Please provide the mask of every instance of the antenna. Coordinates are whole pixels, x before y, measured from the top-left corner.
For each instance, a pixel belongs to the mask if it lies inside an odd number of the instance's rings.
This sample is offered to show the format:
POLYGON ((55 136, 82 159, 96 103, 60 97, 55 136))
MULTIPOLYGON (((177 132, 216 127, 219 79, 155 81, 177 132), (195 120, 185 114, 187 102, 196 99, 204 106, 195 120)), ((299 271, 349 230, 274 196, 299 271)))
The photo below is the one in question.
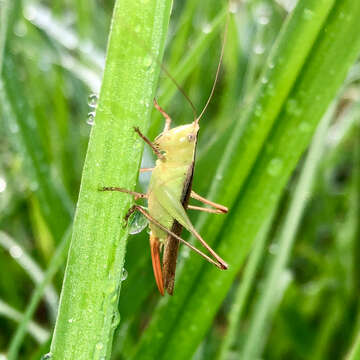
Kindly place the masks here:
POLYGON ((197 114, 196 108, 188 96, 182 88, 170 73, 162 62, 153 54, 151 50, 137 35, 133 30, 125 25, 126 27, 132 34, 137 40, 139 44, 148 54, 160 67, 163 72, 168 76, 175 85, 177 88, 188 102, 191 107, 194 114, 194 117, 196 120, 197 114))
POLYGON ((219 60, 217 67, 215 78, 213 84, 210 94, 204 107, 199 116, 195 119, 195 123, 198 124, 201 118, 205 112, 209 104, 214 93, 217 82, 219 75, 222 62, 223 58, 226 41, 226 39, 228 28, 229 18, 229 14, 228 12, 226 22, 223 39, 219 60))
POLYGON ((164 65, 157 59, 156 60, 157 62, 160 66, 163 72, 172 80, 175 85, 185 98, 188 102, 191 107, 194 114, 194 118, 196 119, 197 115, 196 109, 194 105, 188 96, 182 88, 177 82, 164 65))

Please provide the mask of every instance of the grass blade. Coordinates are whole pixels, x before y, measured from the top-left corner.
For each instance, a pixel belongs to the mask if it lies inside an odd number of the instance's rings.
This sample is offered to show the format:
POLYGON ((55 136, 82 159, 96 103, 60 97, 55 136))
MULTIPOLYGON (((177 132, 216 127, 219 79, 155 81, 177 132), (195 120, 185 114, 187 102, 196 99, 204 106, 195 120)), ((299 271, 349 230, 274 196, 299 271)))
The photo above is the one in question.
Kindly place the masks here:
MULTIPOLYGON (((9 251, 12 256, 25 271, 34 282, 35 284, 39 284, 44 278, 44 273, 36 262, 19 246, 17 242, 5 233, 0 230, 0 246, 9 251)), ((57 312, 58 302, 58 296, 53 286, 49 285, 45 290, 44 294, 45 300, 49 308, 51 318, 55 321, 56 316, 57 312)))
MULTIPOLYGON (((236 203, 231 210, 233 216, 229 218, 221 234, 222 241, 217 250, 232 266, 226 273, 221 273, 199 262, 195 257, 186 263, 186 267, 178 280, 176 298, 162 302, 141 341, 135 359, 168 358, 187 359, 195 350, 204 335, 262 225, 271 213, 301 155, 306 148, 318 123, 344 80, 350 66, 355 60, 360 50, 360 40, 357 33, 357 18, 360 14, 360 4, 348 0, 337 2, 333 9, 330 2, 300 1, 285 29, 281 40, 287 42, 285 48, 270 57, 271 61, 275 60, 276 77, 270 70, 266 77, 267 86, 258 90, 259 99, 250 107, 251 121, 246 123, 246 129, 241 132, 242 142, 237 146, 238 138, 232 139, 227 150, 219 173, 222 177, 213 188, 219 191, 212 199, 219 202, 220 196, 231 204, 236 203), (238 199, 229 199, 227 184, 236 181, 242 184, 252 164, 256 160, 255 164, 238 199), (303 35, 294 30, 292 20, 308 35, 304 39, 311 40, 305 56, 299 60, 298 54, 304 47, 300 45, 292 47, 303 35), (270 128, 275 116, 276 123, 266 141, 266 149, 262 148, 266 135, 266 131, 270 128), (269 85, 274 86, 275 92, 267 96, 261 96, 264 89, 269 90, 269 85), (310 31, 306 24, 313 22, 310 31), (287 73, 287 78, 283 78, 283 70, 287 73), (319 12, 324 20, 319 22, 319 12), (201 265, 203 271, 197 275, 201 265), (291 58, 291 62, 286 62, 287 57, 291 58), (280 80, 281 86, 275 86, 280 80), (267 108, 271 103, 274 108, 267 108), (258 138, 252 139, 256 133, 258 138), (182 350, 176 351, 180 345, 182 350), (326 18, 331 9, 330 17, 326 18)), ((210 237, 219 232, 217 219, 211 218, 211 222, 206 222, 210 237)), ((275 47, 279 49, 279 41, 275 47)))
POLYGON ((335 109, 334 104, 323 118, 316 133, 308 154, 301 174, 295 189, 294 194, 285 219, 280 231, 279 238, 277 242, 279 250, 268 269, 260 299, 254 308, 247 338, 244 344, 243 352, 241 356, 245 359, 252 359, 261 356, 262 349, 266 341, 267 330, 271 324, 270 316, 274 314, 275 310, 274 305, 274 299, 278 290, 277 284, 278 280, 285 269, 295 240, 295 236, 304 210, 311 191, 312 183, 323 152, 327 131, 335 109))
POLYGON ((8 360, 17 360, 20 347, 26 333, 26 330, 31 319, 41 299, 46 288, 62 264, 64 263, 70 242, 70 231, 67 231, 62 240, 58 246, 56 251, 47 269, 41 282, 37 284, 37 285, 32 295, 31 299, 22 319, 10 343, 8 352, 7 356, 8 360))
MULTIPOLYGON (((39 325, 31 321, 30 321, 27 326, 27 330, 30 336, 31 335, 37 342, 42 343, 46 342, 50 335, 49 331, 44 329, 39 325)), ((23 314, 22 314, 6 303, 1 300, 0 301, 0 314, 5 316, 17 322, 21 322, 23 318, 23 314)))
POLYGON ((258 238, 257 238, 246 265, 242 278, 235 295, 234 300, 228 315, 228 327, 224 336, 219 353, 218 358, 220 360, 225 360, 229 358, 229 352, 231 351, 231 347, 235 341, 237 335, 236 331, 244 311, 245 306, 251 290, 253 287, 257 270, 266 249, 265 242, 266 242, 268 233, 271 227, 272 221, 268 221, 265 225, 263 229, 259 234, 258 238))
POLYGON ((153 96, 159 73, 159 68, 157 64, 142 46, 144 42, 155 57, 161 60, 170 12, 170 0, 152 0, 142 3, 126 0, 116 1, 114 11, 102 86, 83 171, 81 188, 74 223, 73 234, 61 299, 59 314, 51 347, 53 359, 97 359, 110 357, 113 333, 119 322, 118 304, 124 260, 127 231, 122 226, 122 221, 133 200, 128 194, 98 192, 100 186, 119 186, 131 189, 135 188, 143 146, 143 142, 134 131, 133 127, 138 126, 145 134, 148 126, 153 96), (134 29, 136 37, 129 36, 129 29, 134 29), (138 38, 142 43, 136 44, 138 38))

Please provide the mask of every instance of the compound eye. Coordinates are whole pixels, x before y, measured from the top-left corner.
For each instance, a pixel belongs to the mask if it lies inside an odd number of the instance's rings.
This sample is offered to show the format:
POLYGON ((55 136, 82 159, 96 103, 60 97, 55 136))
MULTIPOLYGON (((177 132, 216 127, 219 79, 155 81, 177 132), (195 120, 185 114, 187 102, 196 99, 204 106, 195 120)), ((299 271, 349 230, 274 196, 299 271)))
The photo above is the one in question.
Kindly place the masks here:
POLYGON ((195 135, 191 134, 190 133, 187 137, 189 142, 193 142, 195 139, 195 135))

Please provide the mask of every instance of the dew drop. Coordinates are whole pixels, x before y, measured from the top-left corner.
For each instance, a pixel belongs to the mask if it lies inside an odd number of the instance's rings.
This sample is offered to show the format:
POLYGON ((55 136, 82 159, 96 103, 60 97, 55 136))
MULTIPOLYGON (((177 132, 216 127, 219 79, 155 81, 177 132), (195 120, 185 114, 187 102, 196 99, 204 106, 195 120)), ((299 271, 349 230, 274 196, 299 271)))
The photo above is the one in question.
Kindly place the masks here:
POLYGON ((147 55, 146 57, 145 55, 145 59, 144 57, 143 63, 146 68, 150 68, 151 64, 152 64, 152 60, 151 56, 147 55))
POLYGON ((68 323, 73 323, 74 321, 73 317, 72 319, 71 317, 69 320, 68 318, 68 323))
POLYGON ((88 97, 88 103, 89 107, 94 108, 96 107, 98 99, 98 96, 95 94, 90 94, 88 97))
POLYGON ((310 131, 311 129, 311 127, 309 123, 305 121, 301 122, 299 125, 299 129, 300 131, 305 133, 310 131))
POLYGON ((19 37, 21 37, 25 36, 27 32, 27 28, 25 23, 21 21, 20 21, 15 25, 14 30, 14 34, 19 37))
POLYGON ((5 179, 1 177, 0 178, 0 193, 5 191, 7 186, 7 183, 5 179))
POLYGON ((207 23, 204 23, 202 27, 202 29, 203 33, 207 34, 211 32, 211 24, 207 23))
POLYGON ((262 83, 265 84, 268 82, 268 78, 266 77, 262 77, 261 80, 262 83))
POLYGON ((278 253, 279 249, 279 245, 276 243, 272 243, 269 247, 269 253, 273 255, 276 255, 278 253))
POLYGON ((286 111, 290 114, 299 115, 301 112, 300 108, 299 108, 297 100, 293 99, 289 99, 287 102, 286 107, 286 111))
POLYGON ((119 325, 120 321, 120 315, 119 311, 115 310, 113 314, 111 326, 114 328, 115 328, 119 325))
POLYGON ((11 247, 9 251, 11 256, 15 259, 19 259, 23 254, 23 250, 17 245, 15 245, 11 247))
POLYGON ((86 121, 88 125, 93 126, 95 122, 95 112, 89 112, 87 116, 87 121, 86 121))
POLYGON ((268 94, 268 95, 273 96, 275 93, 274 87, 272 83, 269 83, 266 90, 268 94))
POLYGON ((265 51, 265 46, 264 48, 263 44, 259 44, 261 43, 257 44, 254 47, 254 53, 258 55, 260 55, 264 53, 265 51))
POLYGON ((312 18, 314 14, 312 10, 306 8, 304 9, 303 18, 306 20, 308 20, 312 19, 312 18))
POLYGON ((129 226, 129 234, 136 234, 141 232, 148 224, 148 222, 144 215, 139 212, 134 212, 130 217, 128 222, 129 226))
POLYGON ((32 181, 29 185, 31 191, 37 191, 39 187, 38 183, 36 181, 32 181))
POLYGON ((128 273, 126 269, 124 267, 122 270, 121 281, 123 281, 127 279, 128 275, 128 273))
POLYGON ((102 350, 104 346, 102 342, 98 342, 95 347, 96 347, 96 350, 102 350))
POLYGON ((237 1, 230 1, 229 6, 229 12, 233 14, 237 13, 239 9, 239 2, 237 1))
POLYGON ((275 176, 279 174, 283 166, 283 162, 282 159, 278 158, 275 158, 271 160, 267 168, 267 172, 272 176, 275 176))
POLYGON ((10 132, 13 133, 17 133, 19 130, 19 128, 17 124, 15 123, 10 123, 9 128, 10 128, 10 132))
POLYGON ((116 291, 116 286, 114 282, 111 282, 108 288, 107 289, 107 293, 111 294, 116 291))
POLYGON ((269 23, 272 11, 271 7, 264 2, 261 2, 255 9, 255 14, 256 20, 259 24, 264 26, 268 24, 269 23))
POLYGON ((41 360, 48 360, 52 359, 52 353, 50 352, 46 354, 44 354, 41 358, 41 360))
POLYGON ((256 105, 254 114, 255 114, 256 117, 260 117, 262 113, 262 107, 260 105, 256 105))

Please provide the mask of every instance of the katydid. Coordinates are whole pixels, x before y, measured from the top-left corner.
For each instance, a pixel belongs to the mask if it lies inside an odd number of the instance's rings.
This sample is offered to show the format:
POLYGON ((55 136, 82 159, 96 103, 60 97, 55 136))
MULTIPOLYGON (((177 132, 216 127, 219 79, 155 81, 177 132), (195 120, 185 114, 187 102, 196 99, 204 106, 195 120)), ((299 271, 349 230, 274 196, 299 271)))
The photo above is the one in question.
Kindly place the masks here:
MULTIPOLYGON (((139 205, 134 205, 129 211, 126 217, 126 222, 132 213, 139 211, 149 220, 151 257, 155 280, 160 293, 164 295, 164 289, 172 296, 174 289, 175 274, 179 243, 183 243, 199 254, 208 261, 223 270, 228 268, 227 263, 207 244, 196 230, 187 215, 186 210, 190 209, 204 211, 217 214, 227 213, 228 209, 224 206, 210 201, 197 194, 192 190, 192 186, 199 122, 207 107, 214 92, 222 60, 225 40, 225 35, 213 86, 206 104, 200 115, 196 116, 192 123, 176 127, 171 129, 171 118, 157 103, 154 98, 154 106, 165 117, 165 126, 163 131, 152 143, 138 128, 134 128, 138 134, 152 149, 157 157, 155 168, 140 169, 140 172, 152 171, 149 187, 146 195, 118 187, 103 187, 101 191, 117 191, 133 195, 135 200, 146 197, 148 204, 148 211, 139 205), (211 255, 210 257, 180 237, 183 227, 198 239, 211 255), (212 207, 210 208, 189 205, 190 197, 212 207), (163 246, 163 253, 161 262, 161 250, 163 246)), ((193 107, 187 96, 183 93, 193 107)))

